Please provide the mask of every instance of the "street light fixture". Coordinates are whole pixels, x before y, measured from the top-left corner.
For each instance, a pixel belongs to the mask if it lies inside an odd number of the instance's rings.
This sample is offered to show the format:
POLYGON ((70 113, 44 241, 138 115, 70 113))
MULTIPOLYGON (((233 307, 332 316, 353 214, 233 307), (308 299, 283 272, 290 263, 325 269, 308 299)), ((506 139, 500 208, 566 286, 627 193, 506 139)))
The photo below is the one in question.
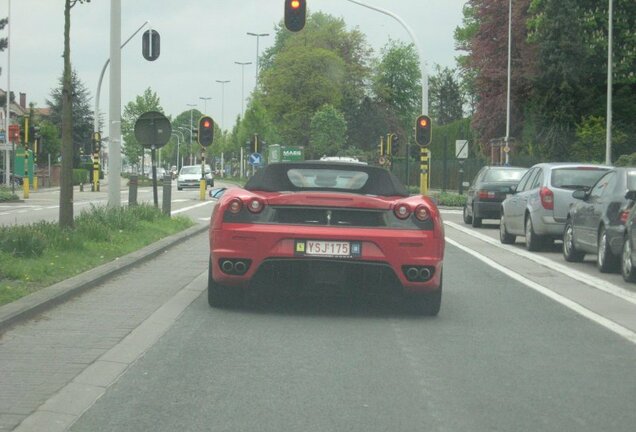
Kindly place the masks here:
POLYGON ((216 80, 216 82, 221 84, 222 88, 222 107, 221 126, 221 130, 224 126, 224 90, 225 84, 229 83, 231 81, 229 80, 216 80))
POLYGON ((193 152, 192 148, 193 134, 193 109, 199 105, 195 104, 186 104, 190 109, 190 162, 191 166, 193 163, 192 156, 193 152))
POLYGON ((256 64, 255 85, 255 89, 257 88, 258 84, 258 78, 260 69, 259 60, 259 54, 260 56, 259 47, 260 37, 264 37, 269 36, 269 33, 257 33, 247 32, 247 35, 254 36, 255 36, 257 40, 256 49, 256 64))
POLYGON ((207 110, 207 101, 213 99, 210 97, 199 97, 199 99, 204 101, 204 114, 208 115, 207 110))
POLYGON ((250 65, 253 63, 251 62, 241 62, 235 61, 234 63, 241 66, 242 74, 242 83, 241 87, 242 91, 241 96, 242 94, 241 101, 241 118, 243 118, 244 114, 244 70, 246 65, 250 65))

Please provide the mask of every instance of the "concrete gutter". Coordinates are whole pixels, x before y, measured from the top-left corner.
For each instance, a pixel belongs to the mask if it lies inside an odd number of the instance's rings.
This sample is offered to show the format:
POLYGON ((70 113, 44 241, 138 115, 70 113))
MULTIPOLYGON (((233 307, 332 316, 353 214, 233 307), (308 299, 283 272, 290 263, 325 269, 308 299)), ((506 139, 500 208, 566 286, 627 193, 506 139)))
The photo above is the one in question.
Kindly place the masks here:
POLYGON ((3 330, 9 326, 18 322, 32 317, 50 308, 92 288, 97 286, 110 278, 158 255, 173 246, 185 240, 208 230, 209 226, 205 224, 198 224, 189 229, 162 239, 148 246, 95 268, 40 290, 6 305, 0 306, 0 330, 3 330))

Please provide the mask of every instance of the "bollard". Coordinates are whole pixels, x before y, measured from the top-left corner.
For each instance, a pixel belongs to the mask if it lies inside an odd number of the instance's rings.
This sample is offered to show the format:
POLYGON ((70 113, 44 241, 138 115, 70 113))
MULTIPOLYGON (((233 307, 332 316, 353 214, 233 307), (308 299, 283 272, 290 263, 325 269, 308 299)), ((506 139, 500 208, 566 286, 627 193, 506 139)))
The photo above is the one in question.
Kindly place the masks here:
POLYGON ((164 175, 163 180, 163 190, 162 205, 162 209, 163 213, 167 216, 171 216, 171 194, 172 186, 171 184, 172 178, 170 173, 164 175))
POLYGON ((131 206, 137 205, 137 196, 138 182, 138 178, 136 175, 132 175, 129 179, 129 190, 128 205, 131 206))

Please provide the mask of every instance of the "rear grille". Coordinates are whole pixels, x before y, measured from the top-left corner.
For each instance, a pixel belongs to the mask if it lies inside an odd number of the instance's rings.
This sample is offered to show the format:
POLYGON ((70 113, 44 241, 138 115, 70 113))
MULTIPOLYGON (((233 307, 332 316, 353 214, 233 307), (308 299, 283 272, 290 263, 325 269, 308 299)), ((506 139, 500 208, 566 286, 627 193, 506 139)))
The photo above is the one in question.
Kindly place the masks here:
POLYGON ((383 211, 371 210, 342 209, 309 208, 291 207, 275 207, 273 217, 271 222, 275 223, 288 224, 318 225, 331 226, 372 227, 383 227, 387 226, 383 211))

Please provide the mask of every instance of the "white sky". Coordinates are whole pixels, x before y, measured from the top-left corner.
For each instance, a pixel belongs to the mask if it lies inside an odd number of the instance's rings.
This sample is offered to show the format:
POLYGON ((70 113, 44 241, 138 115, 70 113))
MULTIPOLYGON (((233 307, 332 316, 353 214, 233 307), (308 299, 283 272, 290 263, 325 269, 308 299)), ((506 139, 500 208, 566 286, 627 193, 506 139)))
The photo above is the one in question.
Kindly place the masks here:
MULTIPOLYGON (((234 61, 256 61, 256 38, 245 33, 271 33, 270 37, 260 38, 261 53, 274 42, 274 27, 283 17, 283 0, 122 0, 122 43, 147 19, 161 35, 161 56, 155 63, 144 60, 141 54, 141 33, 126 46, 122 53, 122 102, 123 106, 148 87, 156 91, 167 114, 176 115, 188 109, 186 104, 197 103, 199 110, 205 111, 205 102, 199 97, 212 97, 207 103, 207 112, 229 129, 241 110, 241 68, 234 61), (221 86, 215 80, 231 80, 225 87, 223 120, 221 86)), ((11 0, 11 89, 16 95, 20 92, 27 92, 27 103, 32 102, 43 108, 52 88, 56 87, 63 68, 63 0, 11 0)), ((404 19, 413 30, 422 46, 429 71, 434 63, 453 67, 455 55, 453 31, 461 22, 464 0, 364 0, 369 4, 390 10, 404 19)), ((109 54, 110 0, 93 0, 88 4, 77 4, 72 10, 71 35, 71 62, 94 99, 100 72, 109 54)), ((377 52, 390 38, 410 42, 407 32, 392 18, 343 0, 308 0, 310 11, 322 11, 344 19, 349 28, 358 27, 367 37, 368 42, 377 52)), ((245 90, 246 100, 254 86, 255 68, 253 64, 245 67, 245 90)), ((7 88, 7 51, 0 54, 0 88, 7 88)), ((100 111, 108 113, 108 72, 102 85, 100 111)), ((0 0, 0 17, 7 17, 8 0, 0 0)), ((7 36, 6 27, 1 36, 7 36)))

